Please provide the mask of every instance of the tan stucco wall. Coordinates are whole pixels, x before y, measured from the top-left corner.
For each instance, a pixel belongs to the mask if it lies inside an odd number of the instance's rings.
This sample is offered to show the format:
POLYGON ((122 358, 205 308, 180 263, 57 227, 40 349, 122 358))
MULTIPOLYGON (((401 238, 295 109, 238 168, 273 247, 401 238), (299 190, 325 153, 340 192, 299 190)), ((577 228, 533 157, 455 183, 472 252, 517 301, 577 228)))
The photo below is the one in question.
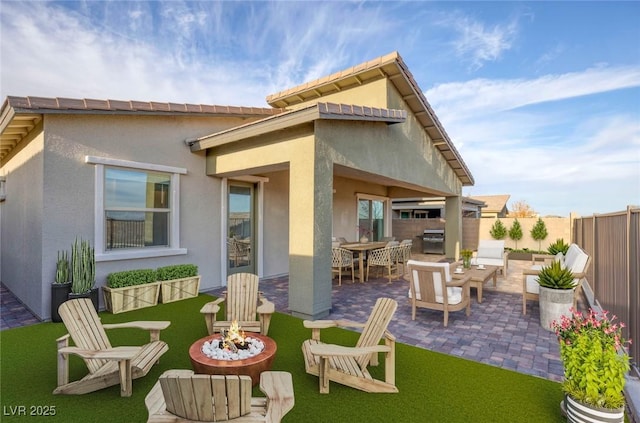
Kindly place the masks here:
MULTIPOLYGON (((562 238, 567 244, 571 244, 571 218, 566 218, 544 217, 543 220, 548 232, 547 238, 539 243, 531 238, 530 232, 537 222, 538 218, 517 218, 522 228, 523 238, 517 242, 517 249, 521 249, 525 248, 537 250, 541 247, 541 250, 547 250, 548 246, 559 238, 562 238)), ((496 219, 488 218, 479 219, 479 230, 478 228, 479 239, 492 239, 490 235, 490 231, 496 219)), ((499 218, 508 231, 512 226, 515 218, 499 218)), ((510 239, 507 234, 505 238, 505 247, 510 248, 516 248, 516 242, 510 239)))
POLYGON ((329 102, 341 104, 358 105, 366 105, 371 107, 388 108, 388 104, 387 93, 386 89, 388 81, 382 77, 379 80, 368 83, 365 85, 351 87, 347 90, 339 91, 325 95, 319 99, 316 98, 291 106, 290 109, 298 109, 319 102, 329 102))
POLYGON ((264 277, 271 277, 285 275, 289 272, 289 195, 289 171, 268 172, 263 175, 270 180, 264 184, 264 246, 263 255, 264 277))
MULTIPOLYGON (((187 248, 187 255, 99 262, 96 271, 97 286, 105 285, 107 273, 121 270, 156 267, 182 263, 196 263, 202 276, 201 289, 207 290, 221 285, 220 276, 220 180, 205 175, 204 153, 195 154, 185 145, 184 139, 207 134, 244 123, 243 119, 191 117, 51 115, 45 115, 44 134, 40 142, 39 163, 33 161, 16 165, 18 156, 3 165, 3 172, 7 172, 9 196, 2 206, 3 282, 39 316, 46 319, 50 318, 49 286, 54 276, 58 250, 69 250, 76 236, 94 241, 94 165, 85 163, 85 155, 186 168, 188 173, 180 177, 181 198, 180 211, 181 248, 187 248), (19 250, 15 257, 6 254, 12 245, 28 245, 33 251, 19 250), (16 217, 11 211, 15 201, 20 201, 20 213, 28 210, 25 216, 16 217), (25 190, 14 194, 14 186, 23 186, 25 190), (25 227, 16 230, 12 228, 16 223, 25 227), (41 226, 41 234, 35 230, 41 226)), ((35 149, 39 143, 32 143, 21 154, 27 154, 32 145, 35 149)))
MULTIPOLYGON (((0 174, 6 177, 6 200, 0 204, 0 251, 1 269, 0 280, 31 310, 37 313, 44 307, 42 276, 45 263, 41 258, 43 250, 42 240, 43 230, 39 223, 42 221, 44 211, 43 204, 44 138, 42 131, 43 125, 34 128, 33 134, 21 142, 8 159, 3 161, 0 174)), ((49 283, 54 279, 52 273, 49 283)), ((55 269, 55 259, 53 264, 55 269)))

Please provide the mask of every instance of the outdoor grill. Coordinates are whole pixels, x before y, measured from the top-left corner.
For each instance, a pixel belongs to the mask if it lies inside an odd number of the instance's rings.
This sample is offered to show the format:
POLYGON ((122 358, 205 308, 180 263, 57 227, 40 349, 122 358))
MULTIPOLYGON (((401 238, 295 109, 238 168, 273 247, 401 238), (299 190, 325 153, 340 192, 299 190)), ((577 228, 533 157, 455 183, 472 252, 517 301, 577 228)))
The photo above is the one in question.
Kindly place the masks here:
POLYGON ((422 236, 423 242, 423 254, 444 254, 444 229, 425 229, 422 236))

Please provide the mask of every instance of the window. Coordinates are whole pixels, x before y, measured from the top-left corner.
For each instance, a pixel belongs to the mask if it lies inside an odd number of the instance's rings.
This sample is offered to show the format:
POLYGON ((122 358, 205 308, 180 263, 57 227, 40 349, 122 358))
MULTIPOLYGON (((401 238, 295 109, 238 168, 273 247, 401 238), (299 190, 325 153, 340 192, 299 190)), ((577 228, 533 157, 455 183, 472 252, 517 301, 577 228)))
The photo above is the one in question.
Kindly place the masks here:
POLYGON ((134 170, 119 168, 105 167, 104 172, 105 236, 105 250, 159 246, 167 247, 169 243, 169 230, 170 218, 169 196, 171 185, 171 175, 167 173, 134 170))
POLYGON ((96 165, 95 245, 97 261, 185 254, 187 250, 179 248, 179 174, 186 174, 186 169, 112 159, 93 157, 87 157, 85 161, 96 165))

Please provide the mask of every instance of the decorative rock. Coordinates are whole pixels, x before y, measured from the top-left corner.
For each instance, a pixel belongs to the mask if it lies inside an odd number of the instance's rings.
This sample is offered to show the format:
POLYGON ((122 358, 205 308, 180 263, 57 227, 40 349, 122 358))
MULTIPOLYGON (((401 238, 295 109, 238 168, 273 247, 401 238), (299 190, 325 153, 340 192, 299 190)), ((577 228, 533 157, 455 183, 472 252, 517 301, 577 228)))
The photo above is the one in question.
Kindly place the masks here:
POLYGON ((222 338, 204 342, 202 349, 203 354, 210 358, 220 360, 240 360, 249 358, 259 354, 264 350, 264 343, 257 339, 250 337, 246 337, 244 341, 248 344, 248 349, 238 349, 237 352, 233 352, 227 349, 219 347, 222 338))

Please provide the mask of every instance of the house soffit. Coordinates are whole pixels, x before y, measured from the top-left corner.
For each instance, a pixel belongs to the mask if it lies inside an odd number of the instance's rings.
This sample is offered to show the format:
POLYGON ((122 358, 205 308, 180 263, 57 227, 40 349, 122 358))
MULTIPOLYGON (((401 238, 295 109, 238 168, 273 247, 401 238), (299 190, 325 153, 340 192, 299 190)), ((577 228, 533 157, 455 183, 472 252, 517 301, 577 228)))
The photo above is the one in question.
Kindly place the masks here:
POLYGON ((301 103, 318 99, 326 95, 385 78, 390 80, 431 139, 436 147, 462 182, 463 186, 474 185, 474 178, 425 97, 403 60, 397 52, 389 54, 353 67, 272 95, 267 97, 267 102, 274 107, 286 108, 301 103))
MULTIPOLYGON (((401 188, 405 191, 401 197, 417 197, 446 196, 451 194, 432 189, 419 185, 412 184, 384 176, 341 165, 334 165, 334 176, 342 177, 348 179, 356 180, 365 182, 369 184, 376 184, 390 188, 401 188)), ((391 197, 396 198, 394 195, 390 194, 391 197)))

